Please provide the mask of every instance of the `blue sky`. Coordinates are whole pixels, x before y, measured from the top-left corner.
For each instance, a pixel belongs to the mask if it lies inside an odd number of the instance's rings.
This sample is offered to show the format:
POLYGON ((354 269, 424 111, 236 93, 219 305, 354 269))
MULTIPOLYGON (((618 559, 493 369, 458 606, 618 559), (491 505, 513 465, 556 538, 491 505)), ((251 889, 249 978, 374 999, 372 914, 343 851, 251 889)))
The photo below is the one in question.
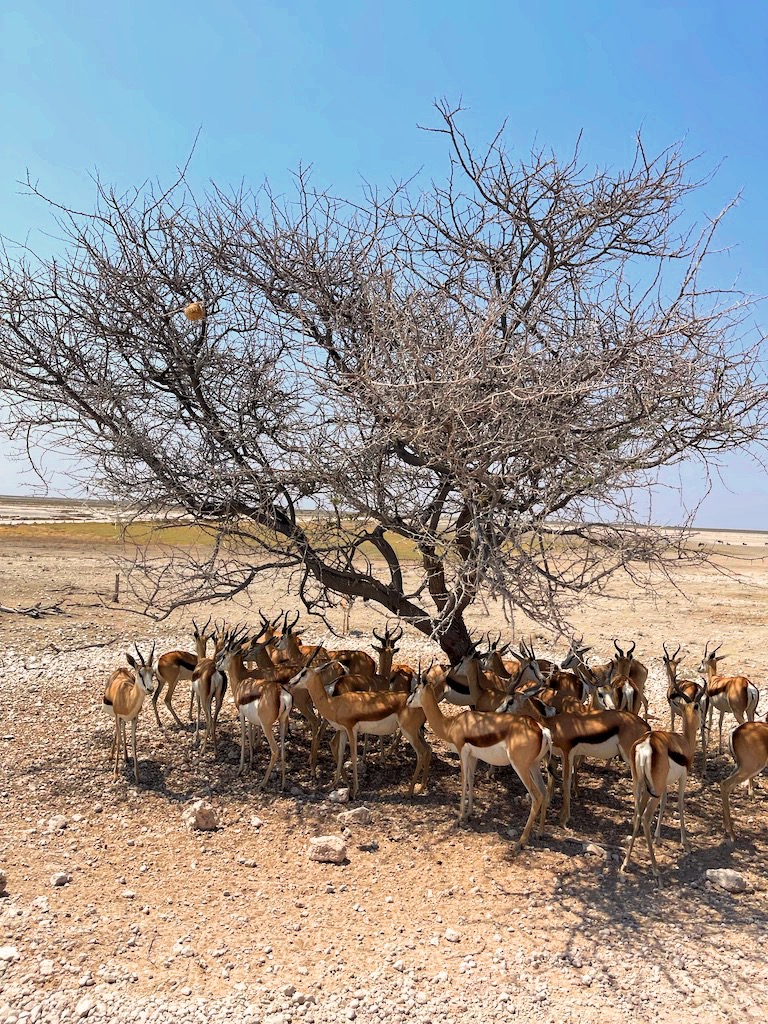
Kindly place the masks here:
MULTIPOLYGON (((267 175, 278 188, 300 161, 312 164, 317 182, 349 193, 362 179, 386 183, 417 171, 440 176, 445 168, 445 147, 439 138, 419 131, 416 125, 435 123, 430 102, 440 96, 464 100, 469 134, 483 140, 507 117, 509 139, 523 155, 534 140, 565 153, 583 129, 583 155, 598 163, 619 166, 631 153, 635 131, 641 127, 651 149, 685 137, 688 154, 702 153, 702 171, 722 164, 714 181, 692 199, 688 211, 696 218, 716 212, 740 191, 744 197, 726 223, 720 243, 733 247, 717 264, 723 278, 759 295, 768 291, 768 133, 768 12, 759 3, 664 3, 552 2, 354 2, 139 2, 112 4, 51 0, 36 5, 5 0, 0 9, 0 233, 45 247, 53 226, 47 209, 18 193, 26 168, 48 194, 86 210, 94 204, 91 172, 126 188, 152 176, 167 181, 188 153, 198 128, 203 128, 192 166, 193 181, 260 182, 267 175)), ((702 525, 764 528, 768 509, 768 480, 747 459, 732 458, 699 517, 702 525)), ((0 493, 21 492, 31 481, 0 441, 0 493)), ((675 519, 676 499, 670 494, 656 505, 659 519, 675 519)))

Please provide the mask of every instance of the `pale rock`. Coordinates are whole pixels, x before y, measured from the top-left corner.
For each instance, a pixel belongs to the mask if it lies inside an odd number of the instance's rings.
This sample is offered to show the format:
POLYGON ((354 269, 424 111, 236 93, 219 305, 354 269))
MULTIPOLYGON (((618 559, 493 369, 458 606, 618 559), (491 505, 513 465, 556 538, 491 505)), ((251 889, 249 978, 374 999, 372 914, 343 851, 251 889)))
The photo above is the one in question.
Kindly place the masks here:
POLYGON ((210 831, 215 831, 218 827, 218 822, 215 810, 208 802, 200 799, 193 802, 182 812, 182 819, 189 830, 210 831))
POLYGON ((444 937, 448 942, 454 943, 458 943, 461 939, 461 934, 454 929, 449 927, 445 930, 444 937))
POLYGON ((255 829, 260 829, 264 823, 262 819, 257 816, 252 816, 250 819, 250 825, 255 829))
POLYGON ((312 837, 309 842, 308 858, 314 862, 342 864, 346 859, 347 855, 347 847, 342 837, 335 835, 312 837))
POLYGON ((583 844, 583 850, 586 854, 598 857, 604 860, 607 860, 609 856, 608 852, 602 847, 593 843, 589 842, 583 844))
POLYGON ((67 818, 63 815, 55 815, 48 820, 47 826, 47 830, 49 833, 65 829, 67 826, 67 818))
POLYGON ((55 967, 53 959, 43 959, 40 963, 40 975, 44 977, 49 977, 53 975, 55 967))
POLYGON ((366 806, 361 806, 356 808, 344 811, 337 815, 337 820, 345 825, 352 824, 357 824, 366 825, 371 823, 373 817, 370 810, 366 806))
POLYGON ((6 891, 7 883, 7 875, 4 870, 0 870, 0 895, 6 891))
POLYGON ((738 892, 745 892, 750 888, 749 884, 742 874, 732 869, 725 868, 721 869, 710 869, 705 872, 705 879, 719 888, 731 893, 738 892))
POLYGON ((330 792, 328 798, 330 802, 340 804, 345 804, 349 802, 350 794, 349 788, 342 788, 330 792))
POLYGON ((61 887, 66 885, 72 881, 71 877, 68 873, 61 871, 53 873, 50 879, 51 886, 56 887, 61 887))
POLYGON ((75 1007, 75 1015, 77 1019, 81 1019, 85 1018, 89 1015, 96 1005, 94 999, 89 996, 83 996, 78 1002, 75 1007))
POLYGON ((42 895, 34 898, 31 902, 31 908, 45 914, 49 913, 50 908, 49 899, 45 896, 42 895))
POLYGON ((0 949, 0 961, 9 962, 18 958, 18 949, 14 946, 2 946, 0 949))

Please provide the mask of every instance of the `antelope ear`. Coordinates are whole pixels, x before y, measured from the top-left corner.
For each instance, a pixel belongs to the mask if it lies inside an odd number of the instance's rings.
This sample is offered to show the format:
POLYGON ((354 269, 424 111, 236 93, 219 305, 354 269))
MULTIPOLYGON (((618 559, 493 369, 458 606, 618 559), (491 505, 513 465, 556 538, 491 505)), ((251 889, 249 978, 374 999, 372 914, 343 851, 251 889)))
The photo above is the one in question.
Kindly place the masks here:
POLYGON ((128 662, 131 667, 135 668, 136 666, 136 662, 134 658, 130 653, 126 653, 126 657, 128 662))

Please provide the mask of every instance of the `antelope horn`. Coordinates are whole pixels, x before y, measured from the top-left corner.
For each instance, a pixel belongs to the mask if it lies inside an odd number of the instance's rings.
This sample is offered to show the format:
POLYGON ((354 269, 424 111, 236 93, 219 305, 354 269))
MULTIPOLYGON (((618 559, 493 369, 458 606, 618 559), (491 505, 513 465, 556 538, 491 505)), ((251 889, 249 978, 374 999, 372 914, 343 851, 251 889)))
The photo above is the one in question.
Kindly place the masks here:
POLYGON ((275 618, 274 620, 270 620, 270 624, 273 628, 277 626, 280 620, 283 616, 282 609, 275 618))
POLYGON ((634 651, 636 646, 636 642, 634 641, 633 641, 631 646, 632 647, 628 649, 627 653, 627 657, 632 657, 634 651))
POLYGON ((377 632, 375 628, 372 631, 374 637, 384 646, 388 638, 388 632, 385 627, 385 636, 383 637, 377 632))
POLYGON ((305 663, 304 668, 309 667, 317 656, 321 649, 321 645, 318 645, 305 663))
POLYGON ((294 620, 290 624, 287 628, 288 632, 292 633, 296 626, 299 620, 300 616, 300 612, 296 611, 294 620))
POLYGON ((673 659, 676 659, 681 649, 681 645, 679 643, 677 650, 676 649, 674 656, 673 654, 673 659))
POLYGON ((135 642, 135 649, 137 653, 137 655, 142 666, 146 665, 145 664, 144 658, 139 649, 137 644, 135 642))
POLYGON ((722 641, 716 648, 715 647, 711 653, 710 651, 710 657, 717 654, 717 653, 723 645, 722 641))
POLYGON ((390 638, 392 643, 398 642, 403 638, 404 632, 402 626, 397 625, 393 631, 391 638, 390 638))
POLYGON ((625 657, 624 651, 620 648, 617 642, 617 639, 613 639, 613 643, 620 657, 625 657))
POLYGON ((663 647, 665 658, 667 661, 671 660, 670 655, 667 649, 666 644, 667 643, 663 642, 663 647))

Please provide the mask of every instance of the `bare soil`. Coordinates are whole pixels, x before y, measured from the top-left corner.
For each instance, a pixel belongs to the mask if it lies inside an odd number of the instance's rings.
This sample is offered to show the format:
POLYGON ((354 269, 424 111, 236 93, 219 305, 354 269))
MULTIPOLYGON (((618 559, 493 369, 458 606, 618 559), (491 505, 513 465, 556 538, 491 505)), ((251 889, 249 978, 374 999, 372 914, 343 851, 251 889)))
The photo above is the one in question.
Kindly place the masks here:
MULTIPOLYGON (((370 755, 359 801, 372 810, 372 824, 350 826, 344 866, 313 863, 305 856, 310 836, 342 833, 338 806, 328 801, 333 768, 327 747, 322 753, 318 788, 309 785, 307 736, 300 719, 291 725, 287 793, 279 794, 277 774, 263 795, 255 790, 265 763, 262 745, 254 773, 236 777, 239 744, 231 701, 225 701, 217 758, 193 750, 191 724, 180 731, 164 711, 161 731, 147 703, 139 721, 140 787, 135 787, 130 766, 115 783, 106 764, 112 729, 100 705, 104 683, 128 644, 156 640, 161 650, 190 645, 189 615, 158 623, 102 602, 114 583, 113 546, 30 536, 21 528, 0 528, 0 604, 15 606, 62 598, 65 615, 37 619, 0 613, 0 870, 7 873, 7 895, 0 899, 0 946, 16 948, 16 955, 0 962, 0 1023, 77 1019, 81 1010, 89 1020, 290 1020, 579 1021, 763 1021, 768 1000, 766 857, 768 853, 768 800, 764 778, 752 804, 741 790, 734 799, 737 845, 723 843, 718 782, 732 769, 729 755, 717 756, 715 731, 707 777, 690 779, 686 804, 692 854, 679 853, 676 814, 669 808, 660 855, 664 884, 654 886, 642 845, 626 878, 617 871, 632 812, 627 768, 594 762, 584 771, 584 790, 567 831, 556 824, 560 798, 556 791, 544 836, 515 857, 509 830, 519 832, 527 812, 524 789, 511 771, 477 772, 475 818, 469 827, 457 828, 458 770, 456 757, 436 743, 428 794, 406 798, 414 753, 404 744, 388 765, 370 755), (220 828, 211 834, 189 832, 181 812, 195 798, 206 798, 217 810, 220 828), (746 877, 750 891, 732 896, 703 881, 705 870, 731 866, 746 877), (62 888, 49 882, 57 870, 72 876, 62 888)), ((661 581, 648 593, 621 579, 611 597, 585 603, 574 619, 598 655, 609 655, 612 636, 637 640, 636 656, 648 665, 652 726, 668 727, 660 658, 662 640, 685 643, 688 673, 694 676, 705 640, 725 640, 732 670, 747 673, 761 688, 761 717, 768 708, 763 666, 768 638, 768 535, 704 535, 707 545, 724 540, 719 568, 684 570, 677 589, 661 581)), ((250 593, 252 604, 200 609, 238 621, 295 604, 279 589, 263 586, 250 593)), ((352 612, 350 645, 369 648, 370 628, 384 624, 374 608, 358 604, 352 612)), ((533 634, 542 653, 563 655, 564 644, 522 620, 514 623, 517 636, 533 634)), ((408 661, 437 652, 427 640, 408 632, 398 657, 408 661)), ((478 628, 511 630, 494 606, 470 617, 478 628)), ((189 684, 180 684, 174 706, 186 722, 189 684)), ((323 627, 307 622, 308 640, 332 640, 323 627)))

